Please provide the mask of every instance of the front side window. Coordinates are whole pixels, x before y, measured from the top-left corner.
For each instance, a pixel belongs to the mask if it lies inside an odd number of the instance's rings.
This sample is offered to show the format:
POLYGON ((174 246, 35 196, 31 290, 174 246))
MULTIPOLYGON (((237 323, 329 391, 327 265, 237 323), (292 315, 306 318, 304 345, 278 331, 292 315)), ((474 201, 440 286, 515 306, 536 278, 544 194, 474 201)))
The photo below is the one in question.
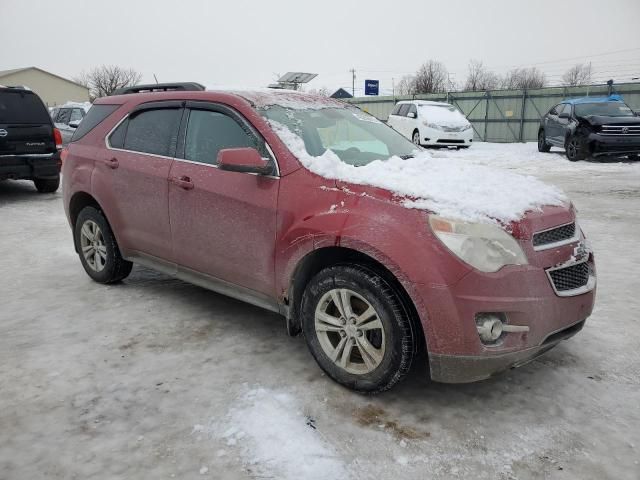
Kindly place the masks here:
POLYGON ((409 109, 408 112, 409 113, 413 113, 416 117, 417 115, 417 109, 415 105, 413 104, 411 104, 409 109))
POLYGON ((550 109, 549 114, 554 116, 559 114, 559 113, 562 109, 562 104, 558 104, 560 105, 556 105, 550 109))
POLYGON ((71 109, 63 108, 65 109, 60 109, 56 122, 58 123, 67 124, 70 122, 71 114, 71 109))
MULTIPOLYGON (((138 152, 173 157, 177 143, 178 129, 182 110, 177 108, 165 108, 161 109, 145 110, 128 117, 123 149, 138 152)), ((115 146, 113 133, 110 141, 111 145, 115 146)))
POLYGON ((243 148, 248 147, 257 149, 265 157, 264 143, 230 116, 220 112, 207 110, 191 110, 188 122, 185 141, 185 159, 204 164, 216 165, 219 151, 228 148, 243 148))

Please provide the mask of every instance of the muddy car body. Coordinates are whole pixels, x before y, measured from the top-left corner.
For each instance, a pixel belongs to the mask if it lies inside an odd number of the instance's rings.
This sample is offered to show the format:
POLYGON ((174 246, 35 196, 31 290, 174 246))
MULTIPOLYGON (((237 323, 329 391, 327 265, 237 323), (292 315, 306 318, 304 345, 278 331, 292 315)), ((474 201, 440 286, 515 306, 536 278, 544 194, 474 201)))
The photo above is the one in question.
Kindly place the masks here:
MULTIPOLYGON (((309 108, 310 116, 327 109, 352 108, 332 100, 291 93, 178 91, 114 96, 97 100, 91 112, 103 111, 104 118, 91 130, 69 145, 64 166, 64 204, 82 264, 93 279, 106 283, 124 279, 135 262, 284 315, 291 335, 303 331, 315 360, 335 380, 358 391, 377 392, 390 387, 406 374, 418 350, 426 348, 432 379, 444 382, 471 382, 530 360, 580 330, 593 307, 595 291, 595 268, 571 204, 543 207, 504 227, 514 249, 520 248, 526 259, 518 264, 505 265, 492 272, 478 270, 452 252, 435 232, 443 226, 438 217, 424 210, 407 208, 387 189, 329 179, 305 169, 299 157, 275 130, 270 101, 282 108, 309 108), (139 129, 153 138, 153 125, 135 125, 152 116, 166 127, 163 134, 171 136, 165 151, 135 151, 158 147, 134 136, 139 129), (212 147, 203 126, 213 121, 227 133, 212 147)), ((374 127, 391 144, 410 150, 416 147, 387 126, 374 127)))

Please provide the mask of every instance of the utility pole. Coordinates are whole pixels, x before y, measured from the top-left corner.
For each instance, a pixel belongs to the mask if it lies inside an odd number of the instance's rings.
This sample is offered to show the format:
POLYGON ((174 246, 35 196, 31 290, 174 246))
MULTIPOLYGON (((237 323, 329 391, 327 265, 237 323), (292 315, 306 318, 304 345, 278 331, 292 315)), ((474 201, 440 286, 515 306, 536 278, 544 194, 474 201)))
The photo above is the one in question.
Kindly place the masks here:
POLYGON ((352 74, 352 96, 355 97, 355 88, 356 72, 354 68, 353 67, 350 71, 352 74))
POLYGON ((395 80, 392 76, 392 94, 394 98, 395 101, 395 80))

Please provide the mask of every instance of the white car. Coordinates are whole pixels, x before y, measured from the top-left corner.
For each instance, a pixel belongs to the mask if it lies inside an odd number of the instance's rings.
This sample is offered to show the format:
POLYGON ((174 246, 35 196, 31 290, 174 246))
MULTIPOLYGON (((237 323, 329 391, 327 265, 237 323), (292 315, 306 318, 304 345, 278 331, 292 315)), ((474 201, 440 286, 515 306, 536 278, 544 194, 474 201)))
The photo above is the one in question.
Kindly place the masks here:
POLYGON ((447 103, 417 100, 398 102, 388 119, 388 125, 406 137, 410 139, 417 145, 468 148, 473 141, 473 129, 471 124, 457 108, 447 103))

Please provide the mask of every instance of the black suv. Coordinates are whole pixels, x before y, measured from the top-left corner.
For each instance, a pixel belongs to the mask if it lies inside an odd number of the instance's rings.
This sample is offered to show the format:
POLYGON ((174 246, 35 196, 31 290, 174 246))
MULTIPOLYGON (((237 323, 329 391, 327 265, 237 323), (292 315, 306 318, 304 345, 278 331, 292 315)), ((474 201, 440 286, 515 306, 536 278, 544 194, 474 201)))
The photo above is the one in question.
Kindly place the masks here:
POLYGON ((640 154, 640 119, 628 105, 616 94, 606 97, 588 97, 566 100, 555 106, 541 119, 538 135, 538 151, 547 153, 552 146, 564 148, 568 159, 572 161, 582 160, 589 156, 595 157, 608 156, 618 157, 625 156, 636 160, 640 154))
POLYGON ((44 193, 54 192, 58 189, 60 181, 60 159, 59 148, 62 142, 61 134, 54 126, 47 109, 40 98, 33 92, 27 89, 19 87, 0 87, 0 180, 13 179, 24 179, 33 180, 38 191, 44 193))

